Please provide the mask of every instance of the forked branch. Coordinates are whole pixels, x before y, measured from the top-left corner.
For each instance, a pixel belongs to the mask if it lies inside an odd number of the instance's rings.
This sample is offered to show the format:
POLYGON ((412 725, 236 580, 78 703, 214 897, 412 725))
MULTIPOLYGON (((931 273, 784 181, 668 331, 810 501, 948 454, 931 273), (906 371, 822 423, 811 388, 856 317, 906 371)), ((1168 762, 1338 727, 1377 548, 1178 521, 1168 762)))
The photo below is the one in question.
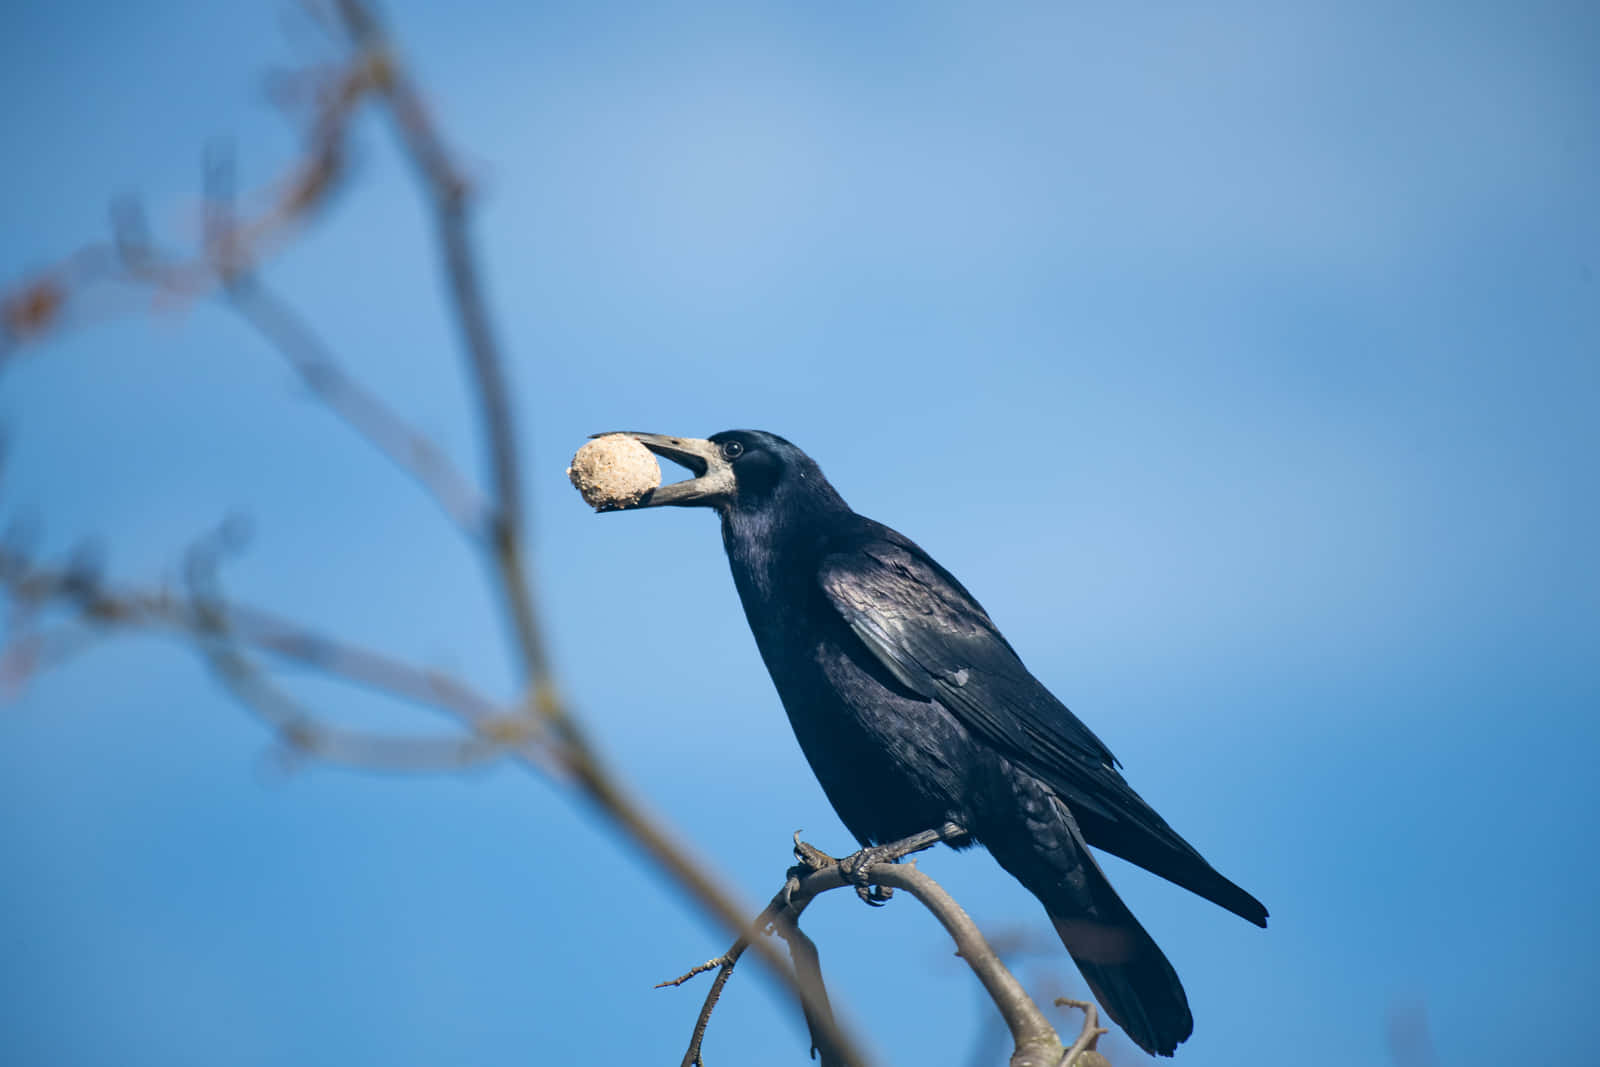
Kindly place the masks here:
MULTIPOLYGON (((815 897, 835 889, 865 885, 908 891, 936 917, 954 940, 960 957, 965 960, 1001 1013, 1013 1040, 1010 1067, 1065 1067, 1063 1044, 1047 1019, 958 903, 932 878, 916 868, 915 863, 877 862, 881 849, 868 849, 837 860, 795 837, 797 865, 789 870, 785 884, 752 925, 752 932, 741 937, 722 955, 660 986, 676 986, 709 969, 719 972, 702 1006, 681 1066, 702 1065, 702 1046, 711 1015, 734 966, 755 938, 770 931, 786 938, 803 983, 816 985, 807 1000, 813 1045, 824 1065, 851 1063, 847 1053, 829 1045, 825 1030, 830 1018, 814 944, 799 929, 799 917, 815 897)), ((926 848, 942 838, 932 831, 884 848, 903 855, 926 848)))

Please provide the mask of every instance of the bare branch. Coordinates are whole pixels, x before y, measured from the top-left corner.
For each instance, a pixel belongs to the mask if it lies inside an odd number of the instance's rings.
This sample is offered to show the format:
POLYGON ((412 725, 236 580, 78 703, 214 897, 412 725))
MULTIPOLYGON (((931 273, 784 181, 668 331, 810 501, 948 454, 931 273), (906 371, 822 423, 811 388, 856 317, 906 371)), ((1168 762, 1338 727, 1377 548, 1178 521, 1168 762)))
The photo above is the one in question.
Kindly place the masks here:
POLYGON ((702 1066, 702 1045, 713 1011, 735 966, 753 942, 753 934, 777 933, 788 941, 796 967, 795 983, 803 990, 802 1005, 814 1052, 820 1052, 824 1066, 857 1062, 856 1053, 846 1045, 842 1053, 834 1035, 839 1032, 820 973, 820 964, 815 945, 798 928, 798 918, 814 896, 800 895, 801 876, 824 864, 837 862, 819 851, 801 852, 812 847, 799 841, 796 834, 796 854, 802 862, 788 871, 786 882, 761 913, 725 954, 694 968, 675 979, 657 984, 656 988, 675 987, 710 969, 719 970, 704 1000, 680 1067, 702 1066))
MULTIPOLYGON (((969 916, 933 878, 917 870, 914 863, 881 862, 882 854, 903 854, 927 848, 945 835, 943 830, 927 832, 880 848, 869 848, 836 860, 796 838, 795 852, 800 864, 790 870, 787 882, 750 928, 758 932, 770 927, 790 941, 797 968, 815 975, 799 979, 802 985, 816 984, 806 995, 807 1020, 813 1027, 813 1044, 825 1062, 851 1063, 849 1051, 832 1052, 830 1047, 832 1022, 813 943, 798 932, 798 918, 812 899, 825 892, 864 883, 906 891, 918 899, 943 925, 957 945, 958 955, 965 960, 998 1008, 1013 1038, 1012 1067, 1064 1067, 1062 1042, 1043 1013, 990 946, 969 916)), ((717 983, 706 999, 682 1064, 686 1067, 700 1063, 700 1048, 713 1006, 735 964, 753 939, 747 933, 722 956, 665 985, 677 985, 693 975, 720 965, 717 983)))
POLYGON ((656 984, 653 988, 660 988, 677 987, 702 973, 726 966, 730 963, 730 957, 726 954, 697 965, 677 977, 656 984))
POLYGON ((191 553, 189 572, 198 647, 224 686, 241 702, 271 726, 290 750, 363 770, 460 770, 502 755, 499 746, 479 738, 394 738, 343 730, 326 725, 267 676, 233 641, 227 611, 216 583, 214 554, 203 550, 191 553))
POLYGON ((679 1067, 704 1067, 701 1049, 711 1016, 730 977, 737 962, 737 957, 726 957, 706 996, 692 1032, 690 1042, 679 1067))
MULTIPOLYGON (((251 265, 254 254, 233 218, 231 155, 213 147, 207 151, 205 172, 206 204, 203 264, 227 306, 256 331, 280 354, 317 398, 420 485, 471 541, 481 542, 486 534, 488 507, 478 489, 458 471, 442 448, 399 416, 375 394, 346 373, 329 348, 301 315, 263 283, 251 265)), ((113 210, 113 244, 123 280, 166 290, 199 284, 191 275, 200 268, 152 245, 142 211, 136 202, 124 200, 113 210)))
POLYGON ((848 1056, 837 1048, 832 1036, 837 1026, 821 971, 820 955, 815 944, 798 926, 798 911, 786 909, 774 920, 772 931, 787 942, 794 967, 796 980, 806 994, 803 1001, 804 1014, 809 1032, 812 1036, 812 1053, 819 1056, 823 1067, 849 1064, 848 1056))
POLYGON ((1061 1042, 1042 1012, 989 946, 975 924, 960 906, 930 877, 917 870, 911 863, 875 867, 867 876, 876 884, 908 891, 930 910, 951 935, 961 955, 987 990, 1006 1021, 1016 1046, 1011 1058, 1012 1067, 1053 1066, 1059 1058, 1061 1042))
POLYGON ((534 710, 564 732, 577 730, 576 724, 564 713, 553 688, 552 674, 525 559, 522 496, 517 435, 507 377, 484 297, 470 230, 468 185, 450 155, 407 72, 394 58, 378 19, 360 0, 337 0, 337 10, 354 43, 365 53, 385 57, 378 86, 430 201, 452 303, 478 397, 490 468, 494 509, 489 520, 492 546, 522 665, 531 682, 534 710))
POLYGON ((141 214, 123 204, 113 210, 113 240, 86 246, 0 296, 0 358, 66 322, 83 291, 99 283, 112 282, 153 286, 161 296, 188 300, 210 293, 261 261, 331 200, 345 171, 349 125, 361 102, 376 88, 381 69, 372 56, 359 52, 347 63, 320 78, 316 110, 304 137, 305 149, 282 178, 270 184, 264 209, 242 218, 235 212, 232 173, 225 155, 209 152, 205 170, 204 239, 198 252, 181 258, 156 256, 141 214))
POLYGON ((1110 1032, 1105 1028, 1099 1026, 1097 1007, 1093 1002, 1062 997, 1054 1001, 1055 1005, 1077 1008, 1084 1012, 1085 1018, 1081 1031, 1071 1047, 1067 1049, 1059 1062, 1059 1067, 1109 1067, 1108 1062, 1096 1049, 1098 1038, 1110 1032))
POLYGON ((349 730, 329 725, 275 684, 260 666, 220 640, 206 659, 226 689, 272 728, 288 754, 356 770, 397 773, 426 773, 457 772, 483 766, 505 757, 505 746, 481 737, 404 737, 349 730))
POLYGON ((0 295, 0 363, 25 344, 43 336, 72 317, 84 291, 104 281, 154 286, 160 296, 189 300, 211 292, 253 268, 331 201, 347 172, 348 134, 359 105, 380 85, 386 67, 381 56, 357 50, 346 62, 299 72, 296 84, 312 86, 313 109, 303 136, 304 149, 283 174, 252 199, 266 206, 242 218, 237 211, 231 160, 226 152, 207 152, 202 247, 193 256, 156 258, 142 216, 121 206, 113 210, 113 241, 88 245, 0 295))
POLYGON ((8 641, 0 653, 0 700, 21 691, 33 676, 61 665, 90 648, 100 635, 81 627, 62 627, 50 630, 24 632, 8 641))
POLYGON ((397 415, 378 397, 344 372, 320 338, 289 304, 276 295, 254 275, 238 277, 227 289, 228 305, 267 339, 298 373, 307 387, 359 434, 420 483, 456 526, 475 542, 486 535, 488 506, 477 488, 459 472, 440 447, 397 415))
POLYGON ((54 602, 77 609, 84 624, 94 628, 160 629, 193 639, 210 638, 220 626, 230 640, 423 707, 442 711, 486 734, 503 735, 509 732, 502 722, 505 717, 496 704, 467 683, 443 671, 416 666, 376 651, 321 634, 306 626, 260 608, 229 602, 218 617, 208 618, 194 598, 167 590, 113 590, 97 582, 87 582, 70 569, 38 568, 13 548, 0 547, 0 583, 16 604, 38 607, 54 602))
MULTIPOLYGON (((203 652, 229 690, 269 724, 290 752, 343 766, 388 771, 462 769, 504 755, 557 780, 575 781, 661 865, 722 921, 738 907, 684 847, 671 840, 618 785, 564 746, 539 733, 537 721, 517 712, 506 713, 468 684, 445 673, 417 667, 375 651, 326 636, 260 608, 214 599, 209 605, 167 589, 152 591, 112 590, 85 576, 80 568, 48 569, 35 566, 16 548, 0 547, 0 584, 16 605, 34 609, 53 603, 75 608, 87 627, 165 630, 190 640, 203 652), (244 645, 452 716, 475 731, 471 738, 395 737, 345 731, 326 725, 269 681, 265 673, 236 651, 244 645), (234 658, 217 659, 208 644, 222 639, 235 646, 234 658)), ((809 1017, 828 1018, 813 1026, 831 1046, 854 1051, 858 1046, 796 979, 777 950, 763 941, 756 949, 809 1017)), ((26 667, 26 646, 15 642, 0 662, 26 667)), ((866 1063, 860 1052, 851 1052, 839 1062, 866 1063)), ((728 926, 748 929, 742 916, 728 926)), ((749 945, 741 938, 735 960, 749 945)))

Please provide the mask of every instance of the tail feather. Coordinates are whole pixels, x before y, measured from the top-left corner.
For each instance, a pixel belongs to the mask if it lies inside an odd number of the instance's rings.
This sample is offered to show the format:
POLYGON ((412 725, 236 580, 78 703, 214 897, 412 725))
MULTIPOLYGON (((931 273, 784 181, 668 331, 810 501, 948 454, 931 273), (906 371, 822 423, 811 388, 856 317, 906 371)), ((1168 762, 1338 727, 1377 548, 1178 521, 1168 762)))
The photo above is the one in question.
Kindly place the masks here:
POLYGON ((1183 987, 1172 965, 1115 892, 1089 851, 1073 815, 1051 791, 1032 779, 1019 775, 1012 783, 1021 811, 1004 818, 986 820, 990 832, 977 834, 997 861, 1042 901, 1055 929, 1101 1006, 1135 1043, 1151 1054, 1169 1056, 1193 1031, 1193 1020, 1183 987))
POLYGON ((1169 1056, 1192 1034, 1193 1021, 1186 995, 1175 970, 1151 937, 1123 905, 1101 876, 1099 890, 1111 899, 1122 913, 1120 917, 1063 915, 1046 903, 1053 926, 1084 977, 1098 1003, 1135 1043, 1151 1054, 1169 1056))

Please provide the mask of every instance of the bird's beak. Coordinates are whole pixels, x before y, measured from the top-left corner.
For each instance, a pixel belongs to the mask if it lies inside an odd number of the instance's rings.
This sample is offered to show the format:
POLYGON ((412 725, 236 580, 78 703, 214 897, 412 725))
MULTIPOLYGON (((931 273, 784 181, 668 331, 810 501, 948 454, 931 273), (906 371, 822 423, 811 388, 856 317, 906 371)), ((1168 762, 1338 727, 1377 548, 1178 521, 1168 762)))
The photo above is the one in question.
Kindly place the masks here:
POLYGON ((634 438, 651 451, 683 466, 696 476, 690 479, 663 485, 650 492, 633 506, 616 510, 630 510, 662 506, 714 506, 732 496, 735 484, 732 466, 722 455, 719 446, 708 440, 676 437, 641 432, 619 431, 621 435, 634 438))

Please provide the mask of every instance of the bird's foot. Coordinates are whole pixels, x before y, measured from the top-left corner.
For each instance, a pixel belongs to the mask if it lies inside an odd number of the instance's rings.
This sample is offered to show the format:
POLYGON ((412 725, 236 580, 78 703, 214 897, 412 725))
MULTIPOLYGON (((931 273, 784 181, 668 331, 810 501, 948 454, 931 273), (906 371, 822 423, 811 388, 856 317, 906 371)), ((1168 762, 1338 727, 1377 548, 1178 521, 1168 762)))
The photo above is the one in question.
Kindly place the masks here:
POLYGON ((881 906, 893 896, 892 888, 870 884, 869 877, 872 868, 883 863, 894 863, 913 853, 927 849, 940 842, 965 843, 970 839, 967 830, 953 822, 948 822, 937 829, 926 831, 895 841, 863 849, 838 861, 840 867, 846 878, 854 884, 859 897, 870 906, 881 906))
POLYGON ((970 836, 964 828, 953 822, 948 822, 936 829, 925 831, 899 840, 864 848, 848 856, 837 859, 801 839, 797 830, 793 835, 796 864, 789 872, 792 882, 805 875, 837 866, 848 881, 853 884, 859 897, 870 906, 881 906, 893 897, 893 888, 874 884, 869 880, 872 869, 880 864, 898 862, 906 856, 926 849, 942 841, 961 847, 970 842, 970 836))
POLYGON ((868 847, 838 861, 839 866, 846 879, 853 884, 858 897, 869 906, 880 907, 892 898, 894 890, 890 887, 872 884, 869 880, 871 869, 879 864, 896 862, 907 853, 896 849, 897 843, 868 847))

